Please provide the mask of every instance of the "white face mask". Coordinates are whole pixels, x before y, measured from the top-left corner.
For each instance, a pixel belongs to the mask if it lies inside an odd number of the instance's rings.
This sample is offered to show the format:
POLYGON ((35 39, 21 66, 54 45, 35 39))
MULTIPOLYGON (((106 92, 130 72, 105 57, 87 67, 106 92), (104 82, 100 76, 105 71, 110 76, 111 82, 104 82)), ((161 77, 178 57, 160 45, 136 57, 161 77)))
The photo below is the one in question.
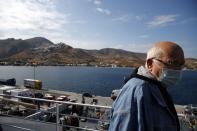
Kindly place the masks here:
POLYGON ((165 85, 168 87, 171 87, 177 84, 177 82, 181 79, 182 73, 182 71, 180 70, 176 70, 165 68, 164 69, 163 67, 162 72, 159 78, 157 79, 160 81, 165 85))
POLYGON ((156 66, 157 65, 162 71, 160 75, 157 79, 166 86, 168 87, 172 87, 172 86, 176 85, 181 78, 182 74, 182 71, 180 70, 176 70, 167 68, 163 68, 161 69, 161 67, 157 64, 157 60, 156 62, 156 66))

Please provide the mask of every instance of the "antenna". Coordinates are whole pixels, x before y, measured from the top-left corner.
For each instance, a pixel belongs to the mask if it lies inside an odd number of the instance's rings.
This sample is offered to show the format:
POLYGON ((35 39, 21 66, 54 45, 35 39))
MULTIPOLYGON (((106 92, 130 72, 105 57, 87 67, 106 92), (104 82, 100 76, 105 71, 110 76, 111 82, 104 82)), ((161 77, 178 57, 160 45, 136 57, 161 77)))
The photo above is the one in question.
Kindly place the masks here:
POLYGON ((33 63, 34 76, 34 81, 35 79, 35 74, 36 72, 35 71, 36 63, 33 63))

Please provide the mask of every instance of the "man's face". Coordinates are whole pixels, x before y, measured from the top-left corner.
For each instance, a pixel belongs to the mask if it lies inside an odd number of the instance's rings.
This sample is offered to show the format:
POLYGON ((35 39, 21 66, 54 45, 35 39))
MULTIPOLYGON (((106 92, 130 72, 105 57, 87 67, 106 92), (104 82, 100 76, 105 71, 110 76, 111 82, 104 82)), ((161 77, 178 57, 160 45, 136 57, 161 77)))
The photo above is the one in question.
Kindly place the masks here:
POLYGON ((184 54, 182 48, 175 43, 171 42, 161 42, 157 44, 152 48, 152 49, 156 50, 158 57, 148 59, 146 65, 150 72, 157 78, 159 78, 164 68, 165 70, 167 69, 176 70, 180 71, 181 70, 183 66, 185 61, 184 58, 184 54))

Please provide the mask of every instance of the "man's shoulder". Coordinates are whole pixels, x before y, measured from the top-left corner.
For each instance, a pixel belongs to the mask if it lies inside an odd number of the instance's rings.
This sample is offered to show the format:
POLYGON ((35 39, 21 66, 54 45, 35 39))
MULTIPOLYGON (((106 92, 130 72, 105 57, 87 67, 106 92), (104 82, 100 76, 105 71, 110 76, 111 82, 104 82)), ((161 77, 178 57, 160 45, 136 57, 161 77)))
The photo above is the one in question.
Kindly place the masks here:
POLYGON ((121 91, 117 98, 116 99, 114 106, 119 109, 120 108, 122 108, 122 105, 125 109, 126 108, 125 105, 128 105, 128 110, 130 109, 129 105, 130 105, 132 100, 132 102, 139 101, 144 97, 144 96, 144 94, 146 94, 145 96, 146 96, 150 96, 151 94, 150 90, 148 86, 149 86, 149 82, 146 81, 138 78, 133 78, 131 79, 125 84, 121 90, 121 91))
POLYGON ((143 95, 144 92, 149 93, 151 92, 149 91, 153 89, 150 88, 155 88, 155 86, 158 86, 153 83, 149 81, 134 77, 135 78, 130 79, 123 87, 122 90, 124 93, 128 93, 131 94, 131 92, 134 96, 134 94, 137 95, 141 95, 139 94, 143 95))
POLYGON ((138 78, 135 77, 131 79, 123 86, 127 86, 127 87, 136 89, 137 87, 139 89, 145 87, 143 86, 152 85, 151 83, 145 80, 138 78))

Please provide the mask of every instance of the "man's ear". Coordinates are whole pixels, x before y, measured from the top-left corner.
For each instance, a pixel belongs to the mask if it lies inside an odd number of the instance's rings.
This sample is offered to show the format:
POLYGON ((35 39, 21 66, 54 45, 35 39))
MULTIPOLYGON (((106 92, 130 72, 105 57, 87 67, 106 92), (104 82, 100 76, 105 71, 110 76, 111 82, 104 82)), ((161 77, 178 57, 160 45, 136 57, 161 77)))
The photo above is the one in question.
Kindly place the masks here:
POLYGON ((148 59, 147 61, 146 59, 146 65, 148 70, 151 71, 152 69, 153 64, 153 60, 152 59, 148 59))

